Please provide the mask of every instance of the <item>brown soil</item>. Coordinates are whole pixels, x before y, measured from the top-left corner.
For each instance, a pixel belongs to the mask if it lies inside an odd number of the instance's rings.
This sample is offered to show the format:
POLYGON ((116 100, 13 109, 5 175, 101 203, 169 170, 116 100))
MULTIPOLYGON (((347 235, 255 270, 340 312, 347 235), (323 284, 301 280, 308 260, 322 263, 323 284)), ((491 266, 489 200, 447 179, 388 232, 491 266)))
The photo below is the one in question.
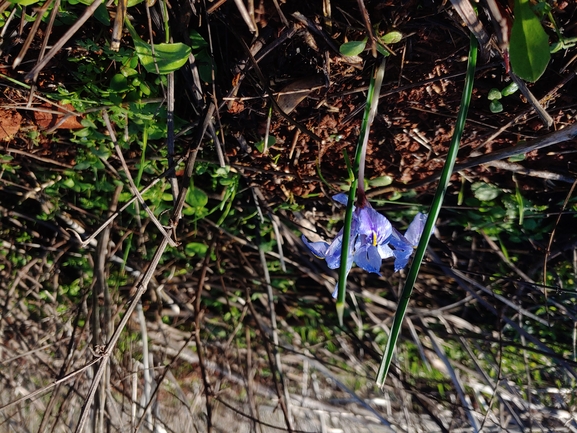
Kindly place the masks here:
MULTIPOLYGON (((469 41, 464 29, 448 10, 429 3, 424 7, 416 7, 418 2, 408 2, 404 7, 385 1, 369 9, 374 24, 382 18, 381 29, 396 29, 403 33, 404 39, 393 47, 395 55, 388 58, 378 115, 373 125, 367 155, 367 178, 391 176, 397 187, 426 179, 442 168, 453 130, 463 87, 469 41)), ((347 177, 343 151, 347 151, 350 159, 354 154, 366 97, 365 91, 375 60, 366 50, 360 63, 351 64, 330 49, 322 38, 314 34, 297 34, 278 47, 259 63, 261 73, 270 80, 272 92, 304 77, 324 77, 324 88, 313 90, 290 116, 316 136, 304 134, 278 114, 273 114, 269 133, 276 138, 276 143, 265 156, 254 147, 247 153, 232 138, 226 143, 232 163, 249 167, 246 174, 280 199, 331 194, 319 181, 317 167, 325 180, 335 187, 347 177), (311 35, 315 42, 316 51, 306 41, 311 35), (278 176, 282 176, 282 192, 279 186, 278 176)), ((545 105, 555 123, 551 129, 546 129, 520 92, 502 99, 504 111, 494 115, 489 109, 488 91, 492 88, 503 89, 510 81, 500 57, 489 58, 487 50, 482 50, 477 69, 474 92, 459 156, 461 162, 473 152, 477 155, 487 154, 516 143, 543 135, 572 123, 575 111, 576 82, 571 67, 573 61, 562 53, 555 54, 545 75, 529 88, 537 98, 546 100, 545 105)), ((264 137, 269 103, 266 98, 258 98, 258 77, 250 72, 241 84, 228 112, 221 117, 234 137, 242 137, 250 145, 264 137)), ((528 155, 524 163, 533 170, 544 170, 573 178, 576 167, 566 153, 574 147, 574 143, 564 143, 528 155)), ((511 174, 501 169, 478 168, 468 172, 498 184, 511 183, 511 174)), ((339 27, 328 33, 338 46, 345 32, 350 39, 357 35, 345 25, 346 19, 339 15, 339 27)), ((560 23, 569 28, 574 6, 554 11, 560 23)), ((543 181, 527 179, 530 189, 543 189, 543 181)), ((434 191, 436 181, 420 187, 421 191, 434 191)), ((309 11, 310 19, 320 21, 317 11, 309 11)), ((267 26, 280 26, 272 19, 267 26)))

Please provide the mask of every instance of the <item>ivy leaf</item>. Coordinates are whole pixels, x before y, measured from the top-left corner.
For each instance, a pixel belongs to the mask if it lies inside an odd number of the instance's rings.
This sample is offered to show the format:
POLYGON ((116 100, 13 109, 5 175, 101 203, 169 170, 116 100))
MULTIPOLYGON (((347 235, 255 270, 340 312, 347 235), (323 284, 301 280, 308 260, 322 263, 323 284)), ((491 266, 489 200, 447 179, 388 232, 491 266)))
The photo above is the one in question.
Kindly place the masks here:
POLYGON ((515 20, 511 31, 509 53, 510 61, 513 72, 521 78, 530 82, 534 82, 538 80, 544 72, 550 59, 549 39, 542 26, 539 19, 532 10, 529 0, 515 0, 515 20))

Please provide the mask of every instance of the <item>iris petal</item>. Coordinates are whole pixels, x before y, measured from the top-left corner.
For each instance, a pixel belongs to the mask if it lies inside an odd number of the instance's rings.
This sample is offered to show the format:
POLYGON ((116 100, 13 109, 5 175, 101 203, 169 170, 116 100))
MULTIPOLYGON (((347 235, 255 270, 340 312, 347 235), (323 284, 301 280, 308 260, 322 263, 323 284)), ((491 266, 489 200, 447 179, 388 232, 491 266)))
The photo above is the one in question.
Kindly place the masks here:
POLYGON ((332 269, 336 269, 340 267, 340 261, 342 246, 342 242, 343 230, 341 230, 337 236, 330 245, 327 250, 325 256, 327 263, 328 267, 332 269))
POLYGON ((380 256, 383 260, 394 256, 394 252, 389 246, 385 244, 382 244, 377 246, 378 250, 380 256))
POLYGON ((369 272, 375 273, 380 275, 380 269, 382 261, 378 251, 377 247, 370 245, 365 245, 356 251, 354 259, 355 263, 361 268, 369 272))
POLYGON ((346 206, 348 202, 348 194, 344 193, 340 193, 332 197, 334 201, 335 201, 346 206))
POLYGON ((310 250, 316 257, 321 259, 325 259, 326 255, 326 253, 329 247, 328 243, 322 241, 318 242, 309 242, 307 238, 303 235, 302 235, 301 239, 310 250))
POLYGON ((409 226, 405 234, 405 238, 408 240, 411 245, 416 247, 418 244, 424 228, 424 226, 427 220, 427 216, 421 213, 417 213, 413 220, 409 226))
POLYGON ((394 253, 395 259, 394 268, 395 272, 396 272, 406 267, 408 263, 410 257, 412 253, 412 248, 409 250, 395 250, 394 253))
POLYGON ((356 213, 357 219, 359 225, 358 230, 359 234, 363 234, 372 238, 376 234, 376 243, 380 244, 386 242, 386 239, 391 235, 392 227, 388 219, 367 205, 366 207, 358 209, 356 213))

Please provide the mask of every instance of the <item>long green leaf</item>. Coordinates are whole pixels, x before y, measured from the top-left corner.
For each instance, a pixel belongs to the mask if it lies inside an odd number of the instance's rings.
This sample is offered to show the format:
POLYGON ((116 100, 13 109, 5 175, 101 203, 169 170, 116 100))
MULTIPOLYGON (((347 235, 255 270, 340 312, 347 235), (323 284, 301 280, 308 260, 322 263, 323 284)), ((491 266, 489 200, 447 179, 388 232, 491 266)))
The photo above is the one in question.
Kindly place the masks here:
POLYGON ((449 150, 436 193, 429 211, 427 220, 401 295, 389 338, 383 354, 376 381, 377 385, 381 387, 385 384, 387 374, 391 364, 395 348, 415 282, 431 235, 434 228, 434 224, 438 217, 449 181, 452 174, 470 103, 473 86, 477 55, 477 42, 475 37, 471 35, 467 71, 461 104, 449 150))

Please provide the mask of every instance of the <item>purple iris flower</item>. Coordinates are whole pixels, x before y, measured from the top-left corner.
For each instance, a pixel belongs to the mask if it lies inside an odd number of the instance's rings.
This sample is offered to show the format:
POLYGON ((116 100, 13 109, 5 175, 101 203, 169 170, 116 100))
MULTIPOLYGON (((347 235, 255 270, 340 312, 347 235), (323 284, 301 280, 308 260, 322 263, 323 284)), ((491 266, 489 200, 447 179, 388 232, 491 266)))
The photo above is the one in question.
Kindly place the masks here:
MULTIPOLYGON (((404 236, 393 227, 388 219, 373 209, 368 202, 362 207, 354 207, 346 273, 348 274, 354 263, 366 271, 379 274, 382 260, 395 256, 394 270, 398 271, 407 265, 414 248, 418 245, 427 217, 423 213, 418 213, 408 228, 404 236)), ((343 228, 330 244, 323 242, 309 242, 303 234, 302 240, 316 257, 326 260, 329 268, 336 269, 340 267, 342 244, 343 228)), ((336 202, 346 205, 348 200, 346 195, 342 193, 333 197, 336 202)), ((332 296, 336 296, 336 289, 332 296)))

